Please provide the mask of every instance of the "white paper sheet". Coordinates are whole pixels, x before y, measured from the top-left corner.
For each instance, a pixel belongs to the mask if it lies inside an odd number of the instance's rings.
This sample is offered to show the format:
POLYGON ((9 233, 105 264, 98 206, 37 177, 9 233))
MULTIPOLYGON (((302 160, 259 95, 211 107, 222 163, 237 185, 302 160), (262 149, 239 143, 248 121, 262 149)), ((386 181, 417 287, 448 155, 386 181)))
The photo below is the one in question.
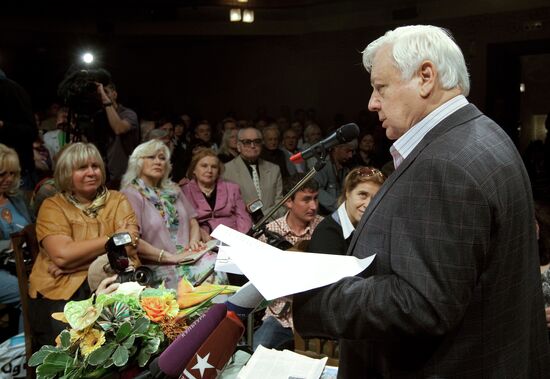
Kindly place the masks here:
POLYGON ((220 251, 222 257, 229 256, 231 260, 248 278, 265 298, 269 300, 320 287, 333 283, 346 276, 353 276, 365 270, 374 259, 375 255, 362 259, 350 256, 283 251, 223 225, 219 225, 210 235, 230 246, 221 246, 220 251))

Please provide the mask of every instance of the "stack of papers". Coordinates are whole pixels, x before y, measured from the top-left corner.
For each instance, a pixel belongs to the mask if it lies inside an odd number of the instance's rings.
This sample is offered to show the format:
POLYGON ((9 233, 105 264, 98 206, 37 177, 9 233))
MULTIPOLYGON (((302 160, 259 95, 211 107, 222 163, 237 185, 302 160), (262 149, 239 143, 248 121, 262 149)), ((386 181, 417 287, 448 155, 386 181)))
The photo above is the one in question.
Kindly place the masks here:
POLYGON ((301 355, 288 350, 280 351, 273 349, 267 349, 260 345, 256 350, 246 365, 237 375, 237 379, 255 379, 259 378, 266 379, 287 379, 291 378, 300 379, 319 379, 323 371, 328 358, 316 359, 301 355))
POLYGON ((245 274, 266 300, 270 300, 317 288, 334 283, 344 277, 354 276, 363 271, 374 261, 375 254, 361 260, 352 256, 283 251, 223 225, 219 225, 210 235, 223 243, 219 250, 215 268, 216 271, 245 274))

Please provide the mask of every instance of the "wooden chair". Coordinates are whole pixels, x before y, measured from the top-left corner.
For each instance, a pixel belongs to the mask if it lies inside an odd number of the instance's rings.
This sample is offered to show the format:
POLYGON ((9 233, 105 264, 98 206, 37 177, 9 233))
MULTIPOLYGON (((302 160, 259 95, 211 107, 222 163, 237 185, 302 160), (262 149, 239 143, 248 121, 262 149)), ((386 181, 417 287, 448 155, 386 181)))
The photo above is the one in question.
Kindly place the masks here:
MULTIPOLYGON (((29 312, 28 289, 29 285, 28 278, 39 251, 39 245, 36 237, 35 224, 30 224, 20 231, 16 233, 11 234, 12 248, 13 246, 16 265, 16 270, 18 281, 20 294, 21 310, 23 317, 25 340, 25 347, 27 362, 32 354, 32 349, 33 343, 30 325, 28 316, 29 312)), ((27 366, 27 378, 34 378, 34 370, 27 366)))
POLYGON ((294 336, 295 352, 306 356, 318 359, 328 357, 327 365, 334 366, 338 366, 339 362, 339 350, 338 341, 318 338, 306 339, 302 338, 297 332, 294 332, 294 336))

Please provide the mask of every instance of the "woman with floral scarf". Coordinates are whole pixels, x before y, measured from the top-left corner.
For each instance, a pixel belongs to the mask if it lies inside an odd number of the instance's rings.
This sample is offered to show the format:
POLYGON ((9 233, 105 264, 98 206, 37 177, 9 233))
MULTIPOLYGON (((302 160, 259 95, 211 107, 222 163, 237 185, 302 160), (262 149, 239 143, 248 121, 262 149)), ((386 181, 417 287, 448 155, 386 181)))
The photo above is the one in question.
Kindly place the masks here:
MULTIPOLYGON (((170 151, 164 143, 158 140, 151 140, 136 147, 129 159, 128 168, 121 182, 121 191, 125 194, 132 205, 137 217, 141 235, 138 245, 138 253, 142 261, 148 266, 153 269, 157 278, 163 280, 166 287, 176 289, 178 282, 178 271, 175 267, 191 253, 202 248, 199 225, 196 219, 196 212, 177 185, 168 178, 171 170, 170 151)), ((193 265, 180 266, 185 269, 184 274, 189 281, 193 282, 209 271, 215 260, 215 254, 211 253, 204 256, 193 265)))
MULTIPOLYGON (((124 195, 116 191, 108 190, 105 186, 105 167, 98 149, 90 143, 75 143, 67 147, 58 159, 53 177, 60 192, 42 202, 36 224, 36 232, 40 250, 29 278, 30 312, 29 316, 36 347, 47 344, 54 344, 54 338, 65 328, 64 324, 51 318, 51 313, 63 311, 64 305, 70 300, 81 300, 89 298, 91 293, 87 280, 88 267, 96 258, 105 253, 105 244, 113 233, 128 232, 137 240, 138 230, 136 218, 131 206, 124 195)), ((129 244, 125 249, 135 267, 140 263, 134 247, 129 244)))

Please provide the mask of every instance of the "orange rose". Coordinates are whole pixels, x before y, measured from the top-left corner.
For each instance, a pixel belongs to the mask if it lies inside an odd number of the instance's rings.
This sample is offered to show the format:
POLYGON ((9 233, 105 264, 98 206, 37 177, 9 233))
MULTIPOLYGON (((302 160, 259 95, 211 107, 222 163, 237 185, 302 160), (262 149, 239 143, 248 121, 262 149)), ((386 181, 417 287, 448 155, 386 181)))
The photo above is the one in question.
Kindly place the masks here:
POLYGON ((164 299, 157 297, 146 297, 141 299, 141 305, 143 309, 146 313, 146 315, 151 321, 155 322, 159 322, 164 319, 164 317, 169 313, 170 307, 164 299))

